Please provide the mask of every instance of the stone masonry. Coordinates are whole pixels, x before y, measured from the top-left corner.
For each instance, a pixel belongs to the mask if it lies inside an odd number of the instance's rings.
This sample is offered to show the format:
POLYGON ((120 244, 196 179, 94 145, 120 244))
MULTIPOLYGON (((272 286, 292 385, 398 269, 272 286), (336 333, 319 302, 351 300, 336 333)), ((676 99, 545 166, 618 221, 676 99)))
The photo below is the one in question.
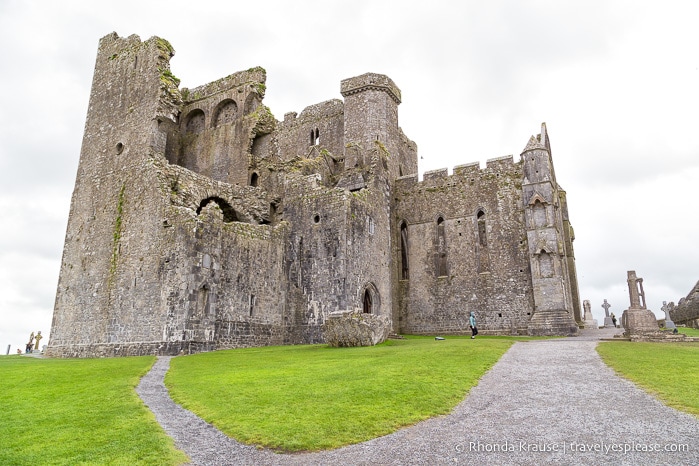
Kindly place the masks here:
POLYGON ((659 333, 659 327, 654 313, 646 307, 645 293, 643 289, 643 279, 638 277, 635 271, 627 271, 627 282, 629 291, 630 303, 630 307, 623 312, 621 322, 622 326, 625 330, 625 335, 630 336, 642 334, 646 334, 659 333))
POLYGON ((669 314, 676 325, 683 325, 695 328, 699 328, 699 280, 685 298, 684 297, 680 299, 677 306, 671 303, 669 314))
POLYGON ((187 353, 234 347, 323 342, 322 326, 330 312, 355 311, 383 317, 394 333, 457 334, 468 332, 468 312, 475 310, 482 334, 569 335, 582 320, 566 195, 556 181, 546 125, 529 141, 517 162, 510 156, 456 167, 450 176, 445 168, 417 176, 417 147, 398 126, 399 89, 389 77, 371 72, 341 81, 341 100, 334 98, 285 115, 280 122, 262 102, 265 92, 266 70, 255 67, 193 89, 181 88, 168 64, 175 51, 166 40, 154 37, 146 41, 113 33, 100 39, 86 124, 63 253, 48 354, 59 357, 73 357, 187 353))

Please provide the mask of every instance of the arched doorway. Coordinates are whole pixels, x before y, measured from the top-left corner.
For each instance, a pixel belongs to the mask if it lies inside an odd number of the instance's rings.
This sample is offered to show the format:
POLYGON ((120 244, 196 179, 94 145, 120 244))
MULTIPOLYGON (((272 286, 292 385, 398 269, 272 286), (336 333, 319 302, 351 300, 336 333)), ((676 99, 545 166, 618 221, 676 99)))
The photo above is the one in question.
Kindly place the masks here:
POLYGON ((373 309, 373 301, 370 290, 369 289, 365 289, 363 299, 363 313, 366 313, 371 314, 373 309))
POLYGON ((361 295, 361 307, 363 313, 374 314, 378 314, 380 307, 380 299, 379 294, 377 289, 373 283, 367 283, 363 288, 361 295))

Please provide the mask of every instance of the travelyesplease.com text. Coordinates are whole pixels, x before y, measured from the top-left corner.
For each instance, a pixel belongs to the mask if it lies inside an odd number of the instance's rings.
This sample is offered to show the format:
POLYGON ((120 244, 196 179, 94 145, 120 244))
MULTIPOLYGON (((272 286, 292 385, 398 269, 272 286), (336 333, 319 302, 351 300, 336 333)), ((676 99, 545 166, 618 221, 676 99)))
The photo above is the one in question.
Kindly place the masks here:
POLYGON ((591 453, 589 452, 608 454, 613 453, 652 452, 686 452, 690 449, 688 444, 670 443, 665 444, 633 442, 613 443, 599 442, 599 443, 565 442, 550 443, 542 442, 533 443, 522 441, 508 441, 491 443, 476 441, 456 445, 455 450, 460 453, 473 452, 495 453, 500 452, 533 452, 591 453))

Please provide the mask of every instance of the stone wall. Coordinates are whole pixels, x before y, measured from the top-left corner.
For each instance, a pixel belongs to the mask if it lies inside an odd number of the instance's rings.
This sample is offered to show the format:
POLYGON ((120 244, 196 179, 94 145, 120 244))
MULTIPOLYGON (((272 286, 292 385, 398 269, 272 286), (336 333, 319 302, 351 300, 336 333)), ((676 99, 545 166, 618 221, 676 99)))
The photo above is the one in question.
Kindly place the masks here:
POLYGON ((249 151, 256 137, 270 133, 274 128, 274 119, 265 107, 260 105, 264 95, 266 75, 262 68, 254 68, 250 70, 236 73, 213 83, 191 90, 183 89, 182 93, 185 99, 182 109, 178 127, 173 129, 168 137, 172 142, 168 147, 167 156, 169 161, 211 178, 232 184, 249 185, 249 151))
POLYGON ((688 294, 686 297, 682 298, 674 308, 670 312, 670 316, 676 325, 684 325, 695 328, 699 328, 699 281, 688 294))
POLYGON ((557 183, 546 126, 542 123, 541 134, 531 137, 521 155, 523 166, 522 198, 524 210, 524 217, 534 300, 534 311, 528 325, 528 333, 534 335, 568 335, 577 333, 578 327, 575 320, 576 308, 579 315, 579 297, 577 293, 577 285, 571 286, 576 277, 573 260, 571 227, 566 215, 565 220, 563 213, 566 209, 564 193, 557 183))
POLYGON ((573 333, 577 292, 571 230, 564 194, 555 180, 546 130, 531 139, 520 162, 508 157, 489 160, 483 170, 476 164, 425 173, 423 182, 417 181, 417 147, 397 125, 401 92, 389 77, 371 72, 340 82, 341 100, 333 99, 306 107, 300 114, 288 112, 280 122, 264 104, 266 73, 259 66, 193 89, 182 88, 168 67, 175 50, 164 39, 121 38, 112 33, 100 41, 87 120, 64 248, 48 355, 73 357, 184 353, 250 346, 323 342, 322 326, 330 312, 349 311, 373 315, 399 333, 467 333, 469 312, 475 310, 482 333, 573 333), (548 311, 534 329, 532 325, 542 311, 548 311))
POLYGON ((61 354, 71 346, 126 341, 150 341, 159 339, 165 315, 160 295, 157 261, 143 263, 142 258, 160 257, 162 227, 160 223, 166 204, 160 196, 160 186, 150 158, 159 147, 164 148, 159 132, 159 122, 175 122, 180 101, 178 89, 169 72, 169 59, 173 52, 168 42, 155 37, 143 43, 135 35, 125 39, 111 33, 100 41, 81 154, 72 200, 58 287, 49 351, 61 354), (137 293, 122 292, 131 288, 141 290, 137 293), (142 219, 159 219, 154 222, 141 222, 142 219))
POLYGON ((407 333, 465 333, 469 330, 468 317, 470 311, 476 311, 479 327, 485 333, 513 333, 524 331, 534 307, 521 201, 522 166, 510 157, 489 160, 482 170, 477 163, 454 167, 454 175, 448 176, 446 169, 425 173, 423 182, 417 182, 415 175, 397 179, 395 191, 394 237, 396 264, 400 264, 401 246, 401 223, 407 226, 408 271, 406 279, 401 279, 398 292, 400 331, 407 333))

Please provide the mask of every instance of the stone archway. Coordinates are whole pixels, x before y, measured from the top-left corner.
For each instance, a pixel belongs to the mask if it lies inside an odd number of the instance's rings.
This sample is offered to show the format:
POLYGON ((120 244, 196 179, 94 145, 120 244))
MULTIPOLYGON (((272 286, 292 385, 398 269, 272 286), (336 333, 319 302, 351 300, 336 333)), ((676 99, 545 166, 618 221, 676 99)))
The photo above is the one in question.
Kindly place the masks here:
POLYGON ((361 295, 361 308, 363 313, 370 314, 378 314, 380 309, 380 297, 378 291, 376 287, 373 283, 369 282, 363 288, 361 295))
POLYGON ((373 301, 370 290, 366 289, 365 288, 362 304, 362 308, 364 313, 366 313, 371 314, 373 309, 373 301))

